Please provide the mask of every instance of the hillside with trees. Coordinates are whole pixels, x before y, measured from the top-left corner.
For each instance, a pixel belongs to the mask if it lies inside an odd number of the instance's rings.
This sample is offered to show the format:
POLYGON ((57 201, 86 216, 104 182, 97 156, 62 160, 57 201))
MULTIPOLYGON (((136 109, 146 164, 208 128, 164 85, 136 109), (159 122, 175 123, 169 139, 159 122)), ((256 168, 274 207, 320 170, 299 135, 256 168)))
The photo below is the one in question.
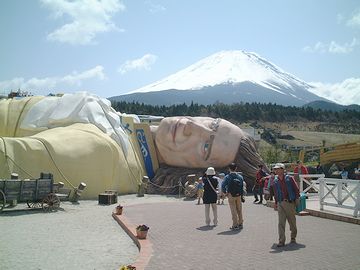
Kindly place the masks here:
MULTIPOLYGON (((231 105, 227 105, 222 103, 217 103, 210 105, 201 105, 192 103, 189 105, 183 104, 168 106, 154 106, 136 102, 112 102, 112 105, 115 110, 126 113, 135 113, 141 115, 157 115, 166 117, 186 115, 191 116, 203 116, 218 117, 226 119, 236 124, 265 122, 274 123, 319 123, 316 125, 312 125, 313 129, 309 131, 334 132, 356 134, 360 134, 360 112, 355 110, 332 111, 328 110, 316 109, 308 107, 283 106, 270 103, 266 104, 254 103, 235 103, 231 105)), ((298 127, 300 131, 304 125, 298 127)))

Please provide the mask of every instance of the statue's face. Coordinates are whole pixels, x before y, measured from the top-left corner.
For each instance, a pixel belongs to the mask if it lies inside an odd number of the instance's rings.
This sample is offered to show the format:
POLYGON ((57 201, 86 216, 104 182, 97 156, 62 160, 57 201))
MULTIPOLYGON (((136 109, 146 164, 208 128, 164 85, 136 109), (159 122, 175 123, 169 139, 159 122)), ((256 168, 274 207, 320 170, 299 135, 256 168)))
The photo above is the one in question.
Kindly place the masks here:
POLYGON ((167 117, 160 122, 159 126, 155 131, 155 140, 158 151, 161 157, 166 164, 174 166, 194 168, 202 168, 210 166, 217 167, 223 167, 233 162, 239 146, 240 140, 244 135, 241 129, 233 124, 223 119, 217 119, 206 117, 167 117))

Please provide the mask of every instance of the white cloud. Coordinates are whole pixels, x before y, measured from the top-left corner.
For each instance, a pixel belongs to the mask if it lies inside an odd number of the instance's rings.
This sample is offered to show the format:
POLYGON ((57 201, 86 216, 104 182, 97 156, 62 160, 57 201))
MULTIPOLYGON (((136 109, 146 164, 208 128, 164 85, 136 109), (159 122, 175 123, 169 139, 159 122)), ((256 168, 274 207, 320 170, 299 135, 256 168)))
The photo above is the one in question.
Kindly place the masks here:
POLYGON ((81 85, 82 81, 94 78, 96 78, 100 80, 102 80, 106 79, 106 77, 102 70, 105 69, 101 66, 96 66, 95 68, 88 70, 84 71, 81 73, 74 72, 70 75, 64 76, 66 77, 61 78, 61 81, 66 83, 70 85, 81 85))
MULTIPOLYGON (((314 45, 312 46, 310 45, 306 46, 302 49, 304 52, 311 53, 323 53, 342 54, 346 54, 351 53, 354 49, 354 48, 360 44, 359 40, 354 37, 350 43, 348 43, 340 44, 335 41, 331 41, 330 43, 326 43, 319 41, 314 45)), ((350 19, 346 20, 346 19, 343 14, 338 14, 337 17, 337 21, 340 25, 341 24, 345 21, 347 26, 360 27, 360 10, 357 10, 350 19)))
POLYGON ((19 89, 28 91, 32 91, 37 93, 47 91, 52 91, 58 87, 81 86, 83 81, 91 79, 95 79, 102 80, 107 79, 103 71, 103 67, 99 65, 92 69, 87 70, 80 73, 75 71, 71 74, 63 77, 49 77, 38 79, 40 78, 32 78, 26 81, 25 79, 21 77, 6 81, 0 81, 0 89, 3 89, 8 92, 15 91, 19 89))
POLYGON ((122 74, 124 74, 132 70, 150 70, 152 65, 155 63, 158 57, 155 55, 151 54, 147 54, 142 57, 138 59, 133 60, 129 60, 127 61, 118 68, 118 72, 119 72, 122 74))
POLYGON ((302 49, 304 52, 311 53, 324 53, 341 54, 345 54, 349 53, 353 51, 355 47, 359 45, 359 41, 355 38, 353 38, 353 40, 349 43, 345 43, 341 45, 334 41, 332 41, 328 44, 319 41, 313 46, 307 46, 302 49))
POLYGON ((323 97, 340 104, 345 105, 356 104, 360 105, 360 78, 349 78, 340 83, 331 84, 327 83, 315 82, 311 83, 315 88, 310 91, 319 96, 323 97))
POLYGON ((305 46, 303 49, 304 52, 312 53, 316 52, 325 53, 327 51, 326 46, 326 45, 321 42, 317 42, 314 46, 305 46))
POLYGON ((360 10, 358 10, 347 22, 346 24, 347 26, 360 27, 360 10))
POLYGON ((337 17, 337 22, 338 24, 342 24, 344 20, 345 19, 343 14, 338 14, 337 17))
POLYGON ((74 45, 82 45, 91 44, 98 33, 108 32, 115 30, 119 30, 112 21, 112 16, 116 13, 125 9, 125 6, 118 0, 79 0, 75 1, 65 0, 41 0, 42 3, 52 11, 52 15, 56 19, 60 18, 64 16, 70 17, 70 22, 63 25, 48 35, 46 39, 53 41, 57 41, 74 45))
POLYGON ((156 13, 165 11, 166 9, 165 7, 159 4, 156 4, 151 1, 147 1, 145 2, 148 6, 149 4, 149 11, 152 13, 156 13))

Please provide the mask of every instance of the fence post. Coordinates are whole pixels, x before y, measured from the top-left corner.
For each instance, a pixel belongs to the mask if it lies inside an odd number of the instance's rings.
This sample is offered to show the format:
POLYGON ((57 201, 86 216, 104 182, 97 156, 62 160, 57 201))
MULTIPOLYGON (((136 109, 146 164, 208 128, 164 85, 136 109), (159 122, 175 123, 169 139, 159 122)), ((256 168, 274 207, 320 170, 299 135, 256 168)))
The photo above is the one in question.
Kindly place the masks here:
POLYGON ((319 179, 320 189, 320 210, 324 210, 323 207, 324 209, 323 205, 324 197, 323 199, 324 195, 324 186, 325 182, 324 179, 319 179))
POLYGON ((337 189, 337 199, 336 197, 337 203, 338 205, 342 205, 342 189, 344 182, 343 184, 343 180, 339 180, 341 181, 338 181, 337 186, 338 184, 337 189))
POLYGON ((357 198, 355 206, 355 208, 353 216, 355 217, 359 217, 360 205, 360 183, 358 183, 357 186, 357 190, 356 195, 357 193, 357 198))
POLYGON ((144 185, 149 181, 149 177, 147 176, 143 176, 143 177, 140 184, 138 184, 138 190, 137 197, 144 197, 145 189, 144 185))
POLYGON ((303 192, 303 179, 302 175, 299 174, 300 184, 300 192, 303 192))

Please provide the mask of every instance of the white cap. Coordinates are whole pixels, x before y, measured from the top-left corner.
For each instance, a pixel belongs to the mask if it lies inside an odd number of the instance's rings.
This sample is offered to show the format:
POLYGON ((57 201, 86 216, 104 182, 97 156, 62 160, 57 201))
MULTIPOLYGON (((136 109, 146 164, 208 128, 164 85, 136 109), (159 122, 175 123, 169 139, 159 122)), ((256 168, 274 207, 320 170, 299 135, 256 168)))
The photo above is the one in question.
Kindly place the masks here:
POLYGON ((206 171, 206 174, 209 175, 215 175, 216 173, 215 174, 215 169, 212 167, 208 167, 206 171))
POLYGON ((273 168, 273 169, 277 169, 280 168, 285 169, 285 165, 282 163, 276 163, 274 167, 273 168))

